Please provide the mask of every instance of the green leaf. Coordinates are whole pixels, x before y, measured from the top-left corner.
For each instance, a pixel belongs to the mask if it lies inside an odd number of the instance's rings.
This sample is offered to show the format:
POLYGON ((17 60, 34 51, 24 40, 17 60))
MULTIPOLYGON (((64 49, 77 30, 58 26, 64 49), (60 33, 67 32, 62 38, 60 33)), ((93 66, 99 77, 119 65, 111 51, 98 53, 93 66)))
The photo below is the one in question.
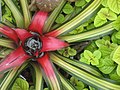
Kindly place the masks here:
POLYGON ((113 43, 117 43, 118 40, 115 36, 117 32, 114 32, 111 37, 111 39, 113 43))
POLYGON ((120 77, 120 65, 118 65, 116 71, 117 69, 117 73, 120 77))
POLYGON ((120 64, 120 46, 118 46, 115 50, 113 54, 112 60, 116 62, 118 64, 120 64))
POLYGON ((16 21, 17 27, 24 28, 24 23, 23 16, 19 10, 13 2, 12 0, 4 0, 4 1, 6 4, 10 9, 16 21))
MULTIPOLYGON (((103 77, 100 72, 95 69, 96 68, 89 66, 91 65, 87 65, 78 61, 74 59, 72 59, 66 58, 61 55, 59 55, 55 53, 54 52, 54 56, 52 57, 56 57, 56 56, 60 58, 66 62, 79 68, 81 68, 81 69, 90 73, 93 75, 94 75, 98 77, 103 77)), ((52 55, 53 55, 53 54, 52 53, 52 55)))
POLYGON ((120 77, 117 73, 116 70, 113 70, 113 72, 109 74, 110 78, 110 79, 115 80, 119 82, 120 82, 120 77))
POLYGON ((29 90, 29 85, 27 81, 20 78, 17 78, 12 87, 12 90, 29 90))
POLYGON ((80 26, 74 30, 68 33, 72 34, 76 34, 80 33, 84 31, 84 27, 82 26, 80 26))
POLYGON ((105 42, 105 46, 110 47, 111 44, 110 41, 106 40, 105 42))
POLYGON ((77 88, 79 90, 83 90, 84 86, 84 83, 80 81, 78 82, 77 83, 76 89, 77 88))
POLYGON ((68 57, 69 57, 69 55, 67 51, 64 51, 63 54, 63 56, 68 57))
POLYGON ((74 48, 68 47, 63 49, 62 49, 58 51, 60 54, 66 57, 74 56, 78 53, 77 52, 74 48))
MULTIPOLYGON (((89 50, 86 50, 84 51, 84 57, 83 57, 80 59, 81 62, 84 62, 88 64, 90 64, 90 61, 92 65, 98 65, 99 64, 99 60, 97 58, 99 58, 99 56, 95 56, 96 55, 97 51, 94 53, 94 55, 92 54, 92 52, 89 51, 89 50), (96 57, 98 57, 96 58, 96 57)), ((98 52, 99 53, 99 52, 98 52)), ((101 56, 100 57, 101 57, 101 56)))
POLYGON ((6 56, 13 51, 11 50, 13 49, 3 48, 1 49, 0 50, 0 58, 5 58, 5 56, 6 56))
POLYGON ((68 47, 68 53, 70 56, 74 56, 78 53, 77 52, 75 49, 68 47))
POLYGON ((112 51, 109 47, 105 46, 101 46, 99 49, 102 54, 102 57, 105 57, 110 55, 112 51))
POLYGON ((53 62, 60 67, 70 74, 75 76, 76 77, 80 80, 81 80, 87 84, 88 85, 96 87, 97 89, 106 90, 119 90, 120 86, 109 81, 95 76, 82 69, 75 66, 66 62, 67 61, 64 61, 61 59, 57 57, 53 56, 53 54, 50 55, 53 62))
POLYGON ((93 52, 96 50, 97 50, 97 46, 93 40, 88 46, 87 44, 87 47, 85 49, 90 51, 93 52))
POLYGON ((120 13, 120 0, 108 0, 107 3, 109 8, 114 12, 118 14, 120 13))
POLYGON ((112 51, 115 50, 116 47, 118 47, 118 45, 114 43, 113 42, 110 46, 110 48, 112 51))
POLYGON ((95 18, 94 23, 95 27, 97 27, 101 26, 107 22, 107 19, 104 20, 102 19, 97 15, 95 18))
POLYGON ((84 88, 83 90, 90 90, 88 88, 84 88))
POLYGON ((103 59, 100 59, 100 63, 98 67, 99 67, 99 70, 105 74, 109 74, 113 71, 116 66, 114 63, 114 61, 108 56, 103 59))
POLYGON ((84 53, 84 57, 89 60, 90 59, 93 57, 92 51, 91 53, 89 50, 85 50, 84 53))
POLYGON ((77 30, 72 30, 74 31, 69 32, 69 34, 77 34, 77 30))
MULTIPOLYGON (((98 12, 98 8, 101 4, 101 0, 96 0, 98 1, 91 1, 89 5, 80 12, 82 13, 80 13, 75 17, 68 22, 56 29, 60 32, 56 35, 58 36, 59 35, 63 36, 61 35, 69 32, 76 28, 82 24, 89 19, 94 15, 97 10, 98 12)), ((67 41, 66 39, 65 41, 67 41)))
POLYGON ((12 14, 10 10, 7 6, 3 7, 5 8, 5 13, 3 13, 2 18, 3 21, 7 20, 13 23, 14 19, 12 16, 12 14))
POLYGON ((59 24, 63 23, 65 19, 64 15, 62 14, 60 14, 57 18, 55 22, 59 24))
POLYGON ((0 38, 0 46, 9 48, 13 49, 17 48, 16 47, 15 43, 11 40, 3 38, 0 38))
POLYGON ((107 41, 105 40, 110 41, 110 36, 105 36, 101 39, 105 39, 103 40, 107 41))
POLYGON ((98 13, 98 15, 101 19, 106 20, 107 19, 112 20, 116 20, 117 19, 117 15, 113 12, 107 8, 102 8, 98 13))
POLYGON ((110 10, 108 10, 108 14, 106 16, 107 19, 110 20, 116 20, 117 19, 117 15, 113 12, 110 10))
POLYGON ((81 87, 83 90, 84 86, 84 83, 80 81, 78 81, 77 84, 77 86, 81 87))
POLYGON ((107 2, 109 0, 102 0, 102 4, 104 7, 108 7, 107 2))
POLYGON ((115 37, 117 36, 115 36, 117 32, 114 32, 112 35, 111 39, 113 43, 120 44, 120 40, 115 37))
POLYGON ((81 57, 80 61, 82 62, 90 65, 90 60, 86 59, 85 57, 81 57))
POLYGON ((95 44, 99 47, 100 47, 105 45, 105 40, 103 39, 99 39, 95 41, 95 44))
POLYGON ((115 67, 116 66, 109 66, 105 65, 105 66, 99 68, 99 69, 102 73, 107 74, 111 73, 115 67))
POLYGON ((81 34, 71 35, 66 35, 59 37, 61 40, 64 40, 70 43, 77 42, 79 42, 89 40, 93 40, 97 39, 106 35, 108 35, 112 33, 114 32, 112 31, 115 31, 112 25, 112 23, 105 25, 99 28, 94 29, 87 32, 79 33, 81 34))
POLYGON ((80 6, 84 6, 86 3, 86 1, 84 0, 78 0, 75 2, 75 6, 80 7, 80 6))
POLYGON ((44 88, 44 90, 50 90, 48 88, 44 88))
MULTIPOLYGON (((28 65, 28 63, 25 63, 21 66, 19 66, 14 68, 10 71, 8 73, 6 77, 7 78, 3 78, 5 79, 3 80, 1 84, 0 82, 0 87, 1 85, 0 89, 3 90, 7 90, 13 88, 11 86, 13 85, 13 81, 15 81, 18 76, 19 74, 20 76, 20 74, 28 65)), ((3 74, 3 73, 2 72, 2 74, 3 74)), ((17 90, 18 90, 18 89, 17 88, 17 90)))
POLYGON ((85 0, 86 2, 90 2, 90 0, 85 0))
POLYGON ((72 76, 70 79, 70 81, 71 83, 76 85, 78 83, 78 79, 72 76))
POLYGON ((1 2, 1 6, 4 6, 5 3, 2 1, 1 2))
POLYGON ((119 39, 120 39, 120 31, 118 31, 115 35, 116 38, 119 39))
POLYGON ((96 89, 90 86, 89 85, 89 89, 92 90, 96 90, 96 89))
POLYGON ((94 25, 93 23, 87 26, 87 30, 90 30, 96 27, 94 25))
POLYGON ((28 27, 30 24, 31 20, 31 16, 28 4, 28 1, 26 0, 20 0, 21 5, 24 17, 24 21, 25 25, 24 24, 25 28, 29 28, 28 27))
POLYGON ((93 55, 96 57, 94 58, 100 59, 101 57, 101 52, 98 50, 97 50, 93 52, 93 55))
POLYGON ((101 8, 101 9, 98 13, 99 18, 103 19, 101 20, 106 20, 106 19, 108 12, 108 8, 101 8))
POLYGON ((44 25, 43 29, 43 33, 49 32, 55 20, 58 16, 62 9, 66 3, 67 1, 66 0, 62 0, 60 4, 58 5, 59 6, 54 9, 56 10, 53 10, 47 19, 45 24, 44 25))
POLYGON ((35 87, 34 86, 30 86, 29 90, 35 90, 35 87))
POLYGON ((113 27, 117 30, 119 31, 120 29, 120 16, 116 17, 118 18, 113 22, 113 27))
POLYGON ((72 13, 74 9, 73 6, 68 3, 64 6, 63 11, 65 14, 71 14, 72 13))
POLYGON ((91 21, 91 19, 89 19, 89 20, 81 25, 84 27, 88 26, 91 21))
POLYGON ((94 65, 99 65, 99 60, 97 58, 93 58, 91 61, 91 64, 94 65))
MULTIPOLYGON (((34 71, 35 71, 33 75, 34 78, 35 76, 36 81, 35 79, 35 83, 36 83, 34 87, 35 89, 36 90, 41 90, 43 86, 43 82, 44 84, 43 80, 42 71, 41 73, 40 67, 38 63, 32 63, 34 62, 30 63, 32 66, 34 71)), ((32 70, 32 72, 33 72, 33 71, 32 70)))
POLYGON ((68 79, 67 81, 67 78, 66 78, 60 74, 59 73, 60 79, 64 88, 64 90, 76 90, 74 86, 74 84, 70 83, 68 79))
POLYGON ((100 39, 95 42, 97 46, 98 46, 101 53, 102 53, 102 57, 104 57, 111 54, 111 53, 117 46, 117 44, 111 43, 110 42, 110 41, 102 39, 100 39))

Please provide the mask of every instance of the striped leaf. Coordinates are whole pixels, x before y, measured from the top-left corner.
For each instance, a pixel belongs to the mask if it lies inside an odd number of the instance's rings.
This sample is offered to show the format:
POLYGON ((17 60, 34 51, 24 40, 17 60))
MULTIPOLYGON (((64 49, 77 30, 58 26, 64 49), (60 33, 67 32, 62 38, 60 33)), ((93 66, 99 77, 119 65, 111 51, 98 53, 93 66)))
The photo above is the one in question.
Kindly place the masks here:
POLYGON ((99 76, 99 78, 85 71, 84 70, 74 66, 75 65, 72 65, 66 62, 52 54, 51 53, 51 58, 54 63, 63 69, 70 74, 76 77, 80 80, 87 84, 88 85, 95 87, 102 90, 119 90, 120 89, 120 85, 115 84, 110 82, 110 81, 105 80, 105 78, 100 78, 99 76))
POLYGON ((43 80, 42 73, 38 64, 36 63, 32 63, 34 62, 30 63, 32 66, 35 72, 36 73, 32 75, 36 75, 32 77, 35 77, 36 81, 35 79, 36 82, 35 83, 35 90, 42 90, 43 88, 42 89, 43 85, 43 80))
POLYGON ((56 71, 51 61, 50 61, 48 53, 47 53, 42 57, 37 59, 37 60, 40 65, 41 70, 43 74, 43 76, 50 90, 62 90, 62 87, 60 79, 56 72, 56 71))
POLYGON ((91 30, 91 31, 86 32, 74 35, 67 36, 63 36, 59 37, 61 39, 66 41, 70 43, 74 42, 78 42, 87 40, 91 40, 99 38, 105 35, 111 34, 114 30, 113 25, 112 27, 112 23, 108 24, 99 28, 91 30))
POLYGON ((4 0, 4 1, 6 4, 10 9, 16 21, 17 27, 23 28, 24 26, 24 21, 23 17, 21 13, 14 3, 13 2, 12 0, 4 0))
POLYGON ((98 71, 96 70, 98 69, 91 67, 93 66, 88 65, 76 60, 71 59, 64 57, 61 55, 54 53, 54 55, 60 58, 66 62, 79 68, 85 70, 85 71, 90 73, 96 76, 101 77, 102 77, 101 73, 98 71))
MULTIPOLYGON (((62 34, 62 35, 69 32, 69 31, 73 30, 78 27, 78 26, 82 24, 86 21, 90 19, 98 10, 98 9, 101 4, 101 0, 92 0, 86 8, 83 8, 83 11, 74 18, 60 27, 55 30, 54 32, 57 31, 58 32, 56 36, 58 36, 62 34)), ((54 34, 50 32, 49 34, 54 34)))

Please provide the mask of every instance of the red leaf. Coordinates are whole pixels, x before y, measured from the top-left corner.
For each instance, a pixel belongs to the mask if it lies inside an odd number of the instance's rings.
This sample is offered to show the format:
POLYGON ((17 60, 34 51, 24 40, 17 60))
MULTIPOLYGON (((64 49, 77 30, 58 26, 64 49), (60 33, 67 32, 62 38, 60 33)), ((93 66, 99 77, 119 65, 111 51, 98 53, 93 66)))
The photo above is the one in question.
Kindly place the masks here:
POLYGON ((49 58, 49 57, 48 53, 44 53, 46 54, 40 58, 37 59, 38 63, 40 64, 46 75, 50 77, 54 77, 55 74, 50 61, 49 58))
POLYGON ((41 68, 44 73, 45 74, 43 74, 46 79, 48 83, 49 86, 50 84, 51 89, 54 90, 61 90, 59 84, 58 78, 56 76, 53 65, 50 60, 49 57, 48 53, 44 53, 46 54, 42 57, 37 59, 37 60, 41 66, 41 68))
POLYGON ((50 51, 58 50, 65 47, 69 46, 69 44, 56 38, 52 37, 41 37, 42 43, 42 47, 41 52, 50 51))
POLYGON ((11 28, 6 26, 1 26, 0 28, 0 32, 7 36, 11 39, 13 40, 18 44, 19 39, 18 38, 15 31, 11 28))
POLYGON ((28 58, 29 58, 31 57, 26 54, 25 53, 22 47, 21 46, 19 47, 14 51, 10 54, 4 59, 3 60, 0 64, 0 72, 2 72, 6 70, 14 67, 19 66, 25 62, 28 58))
POLYGON ((37 32, 42 35, 42 30, 45 22, 47 18, 48 13, 46 12, 38 11, 40 12, 37 12, 34 16, 32 21, 28 29, 34 32, 37 32))
POLYGON ((49 32, 45 34, 45 36, 56 37, 60 35, 61 34, 59 30, 56 30, 49 32))
POLYGON ((15 30, 20 40, 24 43, 25 40, 30 37, 33 36, 33 35, 26 30, 22 29, 17 29, 15 30))

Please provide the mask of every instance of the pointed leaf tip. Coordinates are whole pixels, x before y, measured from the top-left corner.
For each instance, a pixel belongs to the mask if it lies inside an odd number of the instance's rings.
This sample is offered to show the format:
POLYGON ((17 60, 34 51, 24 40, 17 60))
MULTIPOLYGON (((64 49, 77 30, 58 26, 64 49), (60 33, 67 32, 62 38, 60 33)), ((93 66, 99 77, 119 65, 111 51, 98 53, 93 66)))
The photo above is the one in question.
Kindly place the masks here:
POLYGON ((59 79, 56 75, 55 70, 54 72, 54 67, 50 60, 49 55, 48 53, 45 53, 43 57, 37 59, 37 60, 41 66, 41 68, 43 72, 43 73, 45 76, 44 77, 46 78, 48 86, 50 86, 50 89, 53 90, 61 90, 61 87, 59 79))
POLYGON ((41 52, 50 51, 58 50, 65 47, 69 46, 69 44, 56 38, 52 37, 40 37, 42 38, 41 41, 42 39, 42 44, 43 46, 41 50, 41 52))
POLYGON ((11 28, 7 26, 0 26, 0 33, 1 33, 7 36, 11 39, 15 41, 17 44, 19 40, 17 36, 15 31, 11 28))
POLYGON ((31 57, 27 55, 26 55, 23 49, 22 50, 22 46, 19 47, 14 51, 10 54, 4 59, 3 60, 0 64, 0 73, 6 70, 14 67, 19 66, 25 62, 26 60, 27 59, 31 57))
POLYGON ((28 29, 34 32, 39 32, 37 33, 42 34, 42 30, 45 22, 47 18, 48 14, 47 12, 38 11, 34 16, 32 21, 28 29))

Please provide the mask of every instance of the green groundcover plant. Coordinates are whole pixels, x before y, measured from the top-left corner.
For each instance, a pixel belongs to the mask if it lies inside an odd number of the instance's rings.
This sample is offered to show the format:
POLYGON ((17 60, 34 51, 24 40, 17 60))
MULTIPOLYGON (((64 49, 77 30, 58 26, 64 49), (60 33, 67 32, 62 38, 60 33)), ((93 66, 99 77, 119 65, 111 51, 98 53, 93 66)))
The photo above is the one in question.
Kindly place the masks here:
POLYGON ((1 8, 0 9, 0 56, 0 90, 120 90, 120 36, 120 0, 58 0, 2 0, 0 3, 1 8))

